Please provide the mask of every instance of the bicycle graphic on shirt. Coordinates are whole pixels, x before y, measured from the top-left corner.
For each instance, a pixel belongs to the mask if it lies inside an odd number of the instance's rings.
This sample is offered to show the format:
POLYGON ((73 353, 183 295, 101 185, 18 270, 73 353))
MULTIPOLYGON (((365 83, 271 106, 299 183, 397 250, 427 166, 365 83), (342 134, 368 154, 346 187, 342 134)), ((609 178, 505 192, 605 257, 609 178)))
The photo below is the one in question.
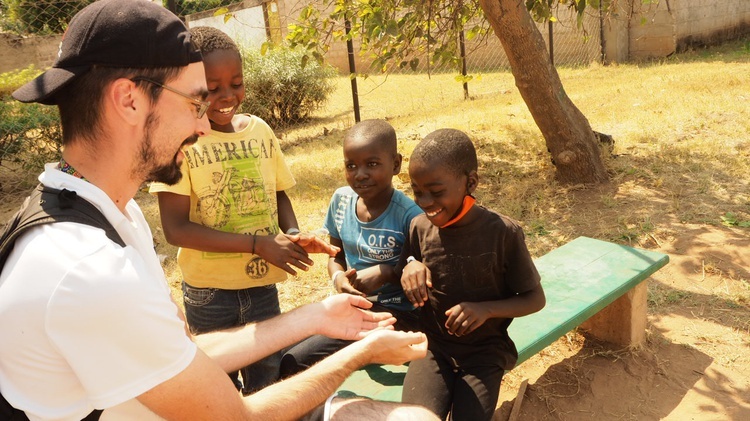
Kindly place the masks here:
POLYGON ((214 228, 220 228, 226 225, 229 220, 233 204, 238 215, 242 216, 263 215, 266 211, 262 204, 267 204, 267 197, 263 187, 261 178, 253 179, 245 176, 240 179, 236 178, 237 168, 229 168, 221 172, 213 172, 212 186, 207 186, 197 193, 198 199, 197 210, 204 225, 214 228))

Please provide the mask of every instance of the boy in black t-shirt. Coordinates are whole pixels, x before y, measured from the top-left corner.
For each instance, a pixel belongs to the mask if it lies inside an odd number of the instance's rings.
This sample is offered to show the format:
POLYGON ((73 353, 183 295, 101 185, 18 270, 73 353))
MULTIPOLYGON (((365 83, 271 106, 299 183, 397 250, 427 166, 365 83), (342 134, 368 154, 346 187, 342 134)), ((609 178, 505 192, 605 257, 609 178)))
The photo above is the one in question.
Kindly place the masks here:
POLYGON ((475 200, 471 195, 478 185, 477 158, 473 144, 465 133, 452 129, 441 129, 430 134, 417 145, 410 159, 409 173, 415 201, 426 213, 414 218, 402 255, 402 286, 409 300, 421 308, 420 323, 428 338, 429 349, 426 358, 414 361, 410 364, 404 383, 402 402, 423 404, 445 420, 450 412, 453 420, 490 420, 494 412, 504 371, 513 368, 517 359, 517 351, 507 331, 512 319, 539 311, 546 304, 540 278, 525 244, 523 231, 515 221, 475 204, 475 200))

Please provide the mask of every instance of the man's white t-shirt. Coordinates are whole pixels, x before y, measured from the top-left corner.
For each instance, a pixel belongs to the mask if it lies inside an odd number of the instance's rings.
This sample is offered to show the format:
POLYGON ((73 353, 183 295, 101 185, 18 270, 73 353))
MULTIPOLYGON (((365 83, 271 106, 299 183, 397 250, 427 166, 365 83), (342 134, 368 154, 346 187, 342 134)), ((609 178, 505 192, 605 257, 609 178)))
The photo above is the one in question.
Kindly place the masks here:
POLYGON ((155 251, 151 231, 138 205, 131 199, 123 214, 103 191, 89 183, 58 170, 55 164, 48 164, 39 179, 47 187, 72 190, 99 208, 116 229, 126 244, 124 248, 109 240, 102 229, 76 223, 64 222, 45 225, 31 229, 18 240, 0 276, 0 392, 14 407, 24 410, 31 420, 79 420, 95 409, 105 409, 101 420, 115 419, 142 420, 157 417, 137 401, 136 397, 184 370, 193 360, 197 348, 187 335, 155 251))

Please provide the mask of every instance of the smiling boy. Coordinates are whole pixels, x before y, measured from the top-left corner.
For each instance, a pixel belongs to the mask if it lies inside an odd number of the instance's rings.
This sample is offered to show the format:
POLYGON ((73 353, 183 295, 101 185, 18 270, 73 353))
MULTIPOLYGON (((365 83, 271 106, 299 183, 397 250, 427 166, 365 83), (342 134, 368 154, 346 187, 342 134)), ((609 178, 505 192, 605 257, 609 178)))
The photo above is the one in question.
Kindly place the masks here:
MULTIPOLYGON (((285 162, 278 140, 269 126, 257 116, 236 113, 245 96, 242 61, 238 47, 229 36, 217 29, 209 27, 190 28, 193 41, 202 51, 210 105, 207 112, 212 131, 184 151, 186 158, 181 170, 184 176, 181 182, 172 186, 159 183, 151 185, 151 193, 158 193, 161 220, 167 242, 180 247, 177 258, 183 277, 183 292, 186 316, 191 332, 198 334, 229 328, 269 318, 281 314, 276 283, 286 280, 287 273, 296 275, 295 267, 304 270, 313 263, 307 251, 334 254, 338 251, 314 236, 308 246, 302 247, 296 218, 291 203, 285 191, 295 185, 295 181, 285 162)), ((232 373, 235 383, 246 395, 276 381, 281 353, 276 353, 242 370, 242 382, 232 373)))
MULTIPOLYGON (((397 152, 397 137, 394 128, 384 120, 372 119, 357 123, 347 132, 343 144, 345 175, 348 185, 335 190, 329 205, 325 226, 329 233, 331 245, 342 250, 328 260, 328 271, 337 292, 362 296, 374 303, 373 310, 391 312, 397 320, 394 328, 406 331, 418 330, 418 312, 405 295, 395 269, 412 219, 422 213, 418 206, 402 192, 394 188, 392 178, 400 172, 403 157, 397 152)), ((282 359, 281 370, 282 378, 310 366, 315 362, 345 346, 347 342, 315 335, 287 352, 282 359)))

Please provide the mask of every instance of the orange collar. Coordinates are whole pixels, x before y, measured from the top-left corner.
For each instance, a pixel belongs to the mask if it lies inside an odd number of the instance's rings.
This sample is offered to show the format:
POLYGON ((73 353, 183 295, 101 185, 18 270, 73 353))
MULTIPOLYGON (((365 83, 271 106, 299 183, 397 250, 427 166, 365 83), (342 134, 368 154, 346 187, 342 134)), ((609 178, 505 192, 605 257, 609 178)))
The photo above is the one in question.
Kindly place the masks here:
POLYGON ((464 198, 461 211, 456 216, 440 227, 441 228, 445 228, 456 223, 466 215, 473 206, 477 200, 472 196, 467 194, 464 198))

